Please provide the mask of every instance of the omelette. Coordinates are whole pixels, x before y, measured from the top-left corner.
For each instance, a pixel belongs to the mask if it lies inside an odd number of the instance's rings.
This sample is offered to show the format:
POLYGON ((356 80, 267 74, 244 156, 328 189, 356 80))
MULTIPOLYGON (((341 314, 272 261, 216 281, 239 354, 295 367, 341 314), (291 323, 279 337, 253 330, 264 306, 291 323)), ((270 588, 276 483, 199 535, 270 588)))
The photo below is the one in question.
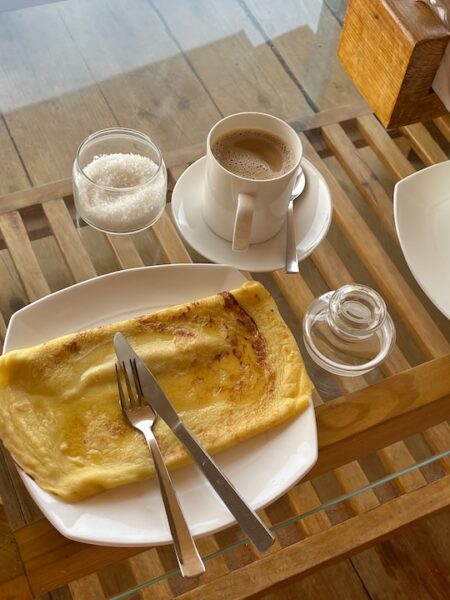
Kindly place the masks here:
MULTIPOLYGON (((67 502, 76 502, 102 491, 154 476, 154 466, 143 435, 130 427, 121 414, 115 377, 113 335, 121 331, 149 367, 184 422, 208 452, 216 453, 298 415, 309 404, 312 387, 295 341, 269 293, 258 282, 246 282, 241 288, 124 321, 64 336, 33 347, 9 352, 0 358, 0 436, 16 463, 43 488, 67 502)), ((174 469, 191 461, 189 454, 162 420, 157 418, 154 432, 167 466, 174 469)))

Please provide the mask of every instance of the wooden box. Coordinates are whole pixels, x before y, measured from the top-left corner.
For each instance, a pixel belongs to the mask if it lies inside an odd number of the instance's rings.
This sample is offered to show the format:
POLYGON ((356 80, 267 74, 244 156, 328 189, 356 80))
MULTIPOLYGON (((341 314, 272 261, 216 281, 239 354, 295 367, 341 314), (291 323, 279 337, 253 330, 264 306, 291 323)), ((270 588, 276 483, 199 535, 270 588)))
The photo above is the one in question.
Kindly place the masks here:
POLYGON ((447 112, 443 104, 430 87, 450 38, 450 34, 427 4, 413 0, 349 0, 348 6, 338 48, 338 57, 359 90, 385 127, 397 127, 439 116, 447 112))

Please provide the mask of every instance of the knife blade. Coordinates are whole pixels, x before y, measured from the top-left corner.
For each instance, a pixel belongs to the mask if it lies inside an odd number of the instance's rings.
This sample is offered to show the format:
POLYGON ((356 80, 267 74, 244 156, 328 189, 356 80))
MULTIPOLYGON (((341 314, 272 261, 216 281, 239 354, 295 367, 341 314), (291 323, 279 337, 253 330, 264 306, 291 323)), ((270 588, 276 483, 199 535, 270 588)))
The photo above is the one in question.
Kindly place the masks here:
POLYGON ((162 418, 189 452, 201 470, 242 529, 258 549, 262 552, 268 549, 275 541, 274 537, 255 512, 245 501, 209 455, 201 446, 194 436, 183 423, 179 416, 151 372, 143 361, 136 353, 122 334, 119 332, 114 335, 114 345, 119 362, 131 360, 135 362, 139 377, 143 396, 160 418, 162 418))

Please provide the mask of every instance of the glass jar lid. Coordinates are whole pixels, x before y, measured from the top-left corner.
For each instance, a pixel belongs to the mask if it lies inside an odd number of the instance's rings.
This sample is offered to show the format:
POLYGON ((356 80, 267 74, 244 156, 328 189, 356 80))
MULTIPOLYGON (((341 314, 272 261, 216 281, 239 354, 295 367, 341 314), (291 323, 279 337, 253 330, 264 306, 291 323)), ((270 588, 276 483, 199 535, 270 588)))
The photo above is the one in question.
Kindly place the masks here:
POLYGON ((303 320, 303 330, 305 345, 312 359, 321 367, 335 374, 347 376, 361 375, 377 367, 389 354, 395 341, 395 328, 382 297, 372 288, 358 284, 347 284, 335 291, 331 291, 317 298, 308 309, 303 320))

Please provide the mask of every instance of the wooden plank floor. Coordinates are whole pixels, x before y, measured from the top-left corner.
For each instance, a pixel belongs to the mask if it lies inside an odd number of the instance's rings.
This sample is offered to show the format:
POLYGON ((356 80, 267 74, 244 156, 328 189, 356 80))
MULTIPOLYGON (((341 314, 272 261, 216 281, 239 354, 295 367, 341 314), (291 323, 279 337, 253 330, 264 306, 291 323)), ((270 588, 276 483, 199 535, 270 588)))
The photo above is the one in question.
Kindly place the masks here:
MULTIPOLYGON (((69 176, 74 154, 83 137, 96 130, 116 125, 133 127, 153 135, 166 153, 204 141, 212 124, 224 115, 243 110, 260 110, 297 122, 327 108, 365 104, 337 62, 335 51, 346 3, 340 0, 173 0, 72 0, 21 10, 0 13, 0 195, 69 176)), ((265 596, 266 600, 333 598, 424 598, 450 598, 448 590, 450 516, 441 515, 413 528, 408 533, 265 596)), ((134 582, 147 561, 159 560, 150 551, 113 570, 108 569, 48 595, 53 598, 103 598, 134 582)), ((0 310, 6 316, 28 301, 26 292, 14 274, 8 252, 0 251, 0 281, 14 289, 15 305, 4 307, 0 288, 0 310)), ((55 245, 53 279, 55 288, 72 282, 63 280, 63 269, 58 270, 58 252, 55 245)), ((165 598, 163 584, 144 597, 165 598)), ((8 545, 8 529, 1 512, 0 530, 8 545)), ((410 130, 411 144, 420 132, 410 130)), ((342 484, 351 473, 341 470, 342 484)), ((318 518, 316 528, 330 526, 318 518)), ((364 501, 376 502, 375 494, 364 501)), ((48 254, 49 246, 43 246, 41 252, 48 254)), ((421 159, 432 161, 433 153, 421 159)))

